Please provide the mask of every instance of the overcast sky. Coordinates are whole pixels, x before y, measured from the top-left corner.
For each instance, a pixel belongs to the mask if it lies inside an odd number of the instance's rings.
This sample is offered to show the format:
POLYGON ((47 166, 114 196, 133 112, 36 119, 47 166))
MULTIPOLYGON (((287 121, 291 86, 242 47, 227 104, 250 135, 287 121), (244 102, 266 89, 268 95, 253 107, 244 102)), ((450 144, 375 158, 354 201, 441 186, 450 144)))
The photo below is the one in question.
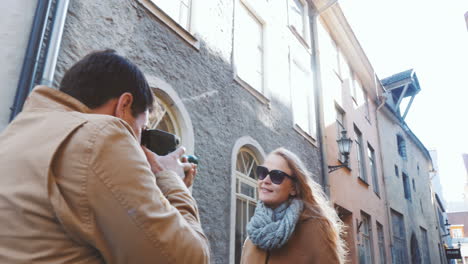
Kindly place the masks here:
POLYGON ((439 158, 439 172, 441 177, 445 199, 449 201, 460 200, 467 177, 461 154, 468 153, 468 32, 464 17, 465 12, 468 12, 468 0, 449 0, 445 1, 423 0, 339 0, 342 9, 380 79, 411 68, 415 69, 422 90, 415 98, 406 119, 407 124, 428 149, 437 149, 439 158))

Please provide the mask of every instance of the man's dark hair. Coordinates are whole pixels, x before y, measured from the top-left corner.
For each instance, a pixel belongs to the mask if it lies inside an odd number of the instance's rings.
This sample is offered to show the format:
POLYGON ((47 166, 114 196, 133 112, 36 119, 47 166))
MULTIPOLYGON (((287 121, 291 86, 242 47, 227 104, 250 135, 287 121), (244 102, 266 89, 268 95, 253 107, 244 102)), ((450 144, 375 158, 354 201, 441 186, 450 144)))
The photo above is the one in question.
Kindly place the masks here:
POLYGON ((151 90, 143 73, 139 70, 137 66, 125 58, 116 54, 115 50, 108 50, 92 52, 75 64, 66 72, 60 84, 60 90, 65 93, 77 99, 92 109, 101 106, 111 99, 117 98, 127 91, 133 95, 132 114, 135 116, 143 112, 147 109, 152 110, 154 99, 151 90))

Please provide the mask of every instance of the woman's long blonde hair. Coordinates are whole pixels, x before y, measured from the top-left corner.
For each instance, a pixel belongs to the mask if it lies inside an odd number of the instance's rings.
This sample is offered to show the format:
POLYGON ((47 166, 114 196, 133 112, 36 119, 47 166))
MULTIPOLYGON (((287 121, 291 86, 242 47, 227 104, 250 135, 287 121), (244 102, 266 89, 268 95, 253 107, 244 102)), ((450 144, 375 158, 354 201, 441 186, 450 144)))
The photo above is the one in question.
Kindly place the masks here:
POLYGON ((284 148, 279 148, 270 153, 270 155, 275 154, 285 159, 289 167, 292 171, 292 176, 297 177, 296 186, 296 197, 300 199, 304 202, 305 212, 307 215, 317 220, 325 232, 327 240, 322 243, 329 243, 330 248, 334 249, 337 256, 341 263, 344 263, 347 252, 345 244, 342 238, 344 232, 343 223, 339 218, 336 212, 329 202, 321 186, 312 179, 312 174, 307 169, 297 155, 284 148))

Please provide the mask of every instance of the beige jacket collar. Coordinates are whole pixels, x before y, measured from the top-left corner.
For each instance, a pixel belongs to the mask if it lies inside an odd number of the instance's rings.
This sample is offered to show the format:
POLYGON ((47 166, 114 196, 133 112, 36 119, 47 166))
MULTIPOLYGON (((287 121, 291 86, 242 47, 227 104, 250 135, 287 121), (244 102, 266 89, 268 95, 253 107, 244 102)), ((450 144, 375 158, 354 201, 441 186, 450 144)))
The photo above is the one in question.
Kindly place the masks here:
POLYGON ((46 86, 36 86, 26 100, 23 110, 27 112, 32 110, 37 111, 40 109, 47 109, 49 112, 51 109, 61 111, 76 111, 84 113, 90 113, 92 110, 78 100, 56 89, 51 88, 46 86))

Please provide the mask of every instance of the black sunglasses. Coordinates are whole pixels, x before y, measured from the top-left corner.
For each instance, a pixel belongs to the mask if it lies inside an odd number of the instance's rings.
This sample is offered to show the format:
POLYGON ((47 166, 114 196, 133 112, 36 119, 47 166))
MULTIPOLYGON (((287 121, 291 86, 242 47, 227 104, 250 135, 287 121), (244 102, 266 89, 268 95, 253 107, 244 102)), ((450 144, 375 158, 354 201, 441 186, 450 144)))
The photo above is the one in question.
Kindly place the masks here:
POLYGON ((285 178, 285 177, 289 178, 295 182, 296 178, 291 176, 284 172, 280 170, 273 170, 269 171, 266 167, 262 166, 257 166, 256 173, 257 171, 257 175, 260 180, 264 180, 268 174, 269 176, 270 174, 270 178, 273 183, 278 185, 282 183, 285 178))

